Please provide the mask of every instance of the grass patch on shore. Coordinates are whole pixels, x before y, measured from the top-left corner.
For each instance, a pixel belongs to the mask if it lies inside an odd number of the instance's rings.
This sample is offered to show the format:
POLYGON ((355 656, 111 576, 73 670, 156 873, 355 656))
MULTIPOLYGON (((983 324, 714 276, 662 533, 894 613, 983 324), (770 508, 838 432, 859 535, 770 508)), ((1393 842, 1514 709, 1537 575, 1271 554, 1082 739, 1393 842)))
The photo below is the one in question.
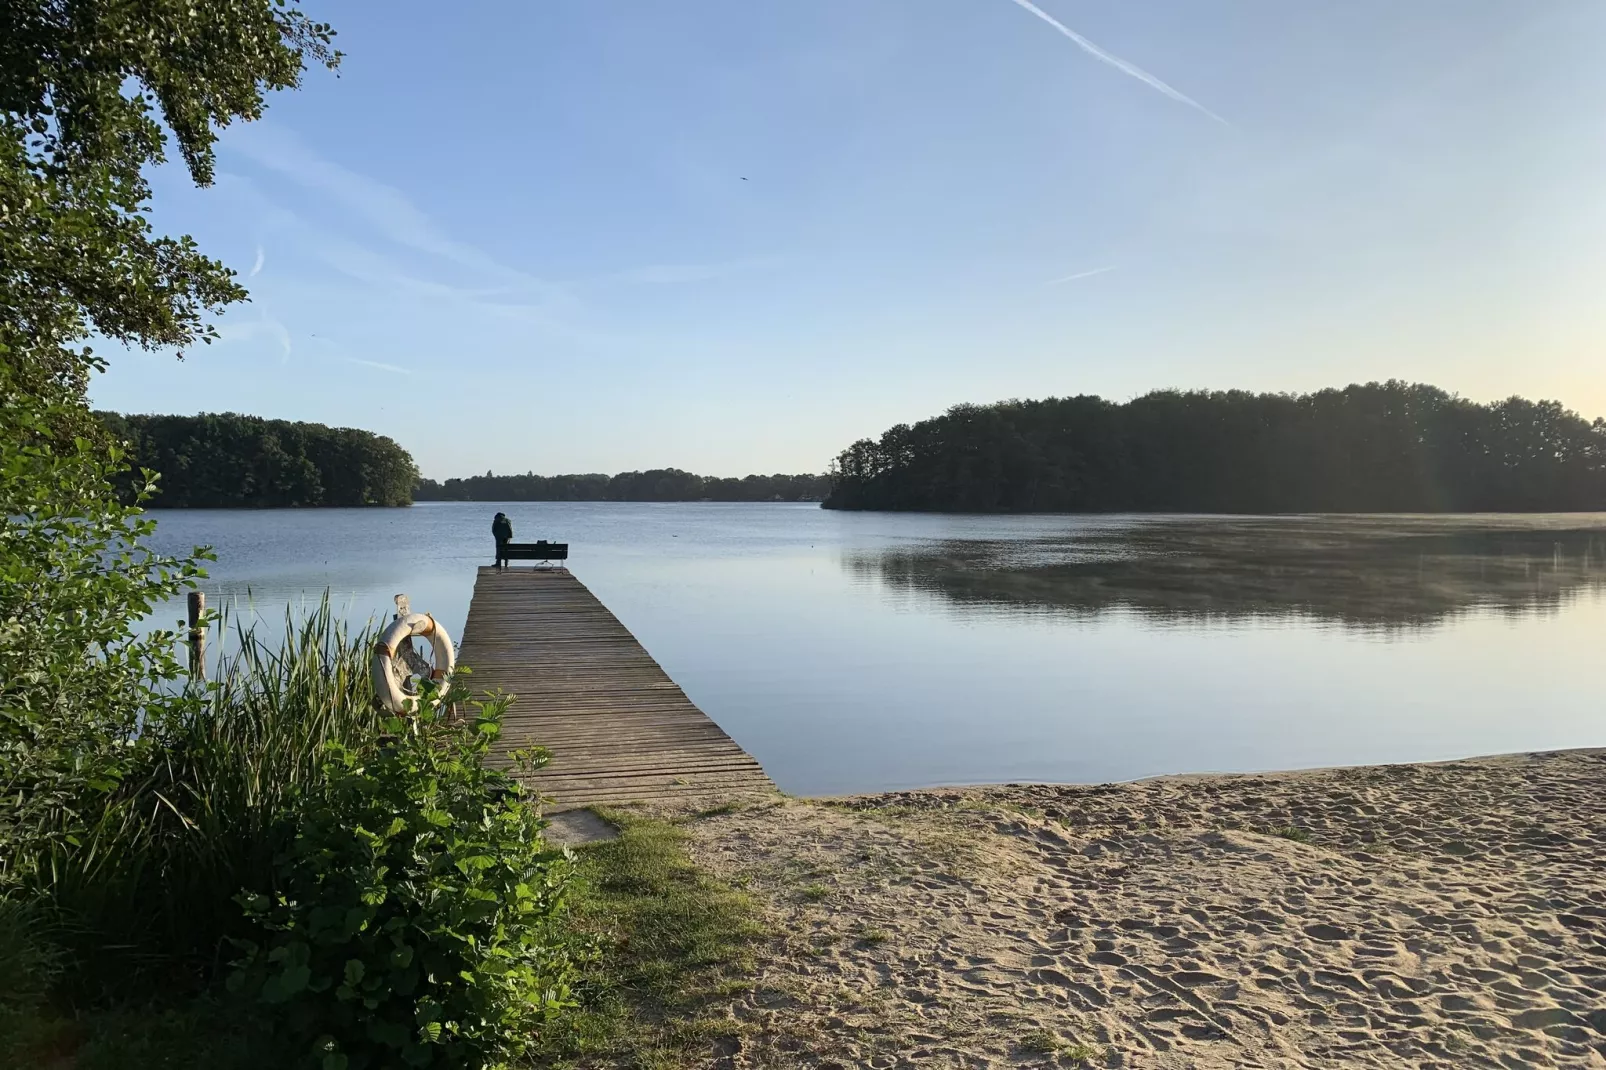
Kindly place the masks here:
POLYGON ((1057 1054, 1066 1043, 1057 1034, 1045 1029, 1037 1029, 1027 1032, 1019 1038, 1019 1046, 1022 1052, 1029 1054, 1057 1054))
POLYGON ((1019 1038, 1018 1047, 1024 1055, 1050 1055, 1062 1060, 1077 1062, 1090 1062, 1098 1059, 1105 1054, 1105 1049, 1083 1042, 1068 1041, 1056 1033, 1042 1028, 1027 1032, 1019 1038))
POLYGON ((621 829, 617 839, 579 848, 577 880, 571 901, 576 928, 596 944, 596 955, 575 989, 582 1005, 559 1021, 544 1047, 544 1056, 555 1067, 627 1066, 644 1070, 663 1070, 706 1065, 717 1043, 738 1033, 737 1023, 713 1011, 747 989, 755 943, 765 934, 756 904, 747 894, 717 880, 695 864, 686 850, 687 833, 674 823, 627 812, 603 811, 601 815, 621 829))
POLYGON ((877 927, 861 925, 853 932, 859 942, 868 947, 876 947, 891 939, 891 934, 887 930, 877 927))

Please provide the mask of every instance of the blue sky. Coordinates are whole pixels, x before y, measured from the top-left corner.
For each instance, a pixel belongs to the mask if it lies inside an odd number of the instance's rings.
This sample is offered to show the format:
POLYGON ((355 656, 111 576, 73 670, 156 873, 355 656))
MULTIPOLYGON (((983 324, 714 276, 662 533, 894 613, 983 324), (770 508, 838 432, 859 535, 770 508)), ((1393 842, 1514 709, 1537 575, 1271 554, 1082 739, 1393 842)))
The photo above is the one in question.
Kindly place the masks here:
POLYGON ((587 0, 309 3, 308 11, 335 24, 348 57, 338 77, 313 71, 300 92, 275 97, 265 120, 225 131, 216 186, 198 191, 171 165, 155 174, 157 227, 189 233, 241 273, 254 298, 219 321, 223 339, 177 363, 170 353, 120 353, 92 391, 98 406, 141 412, 239 411, 372 429, 395 437, 433 477, 494 471, 609 471, 671 465, 716 475, 819 470, 849 441, 963 402, 1087 392, 1122 399, 1162 386, 1302 390, 1389 377, 1428 381, 1476 399, 1552 396, 1592 417, 1606 414, 1606 63, 1606 5, 1594 0, 1353 0, 1337 5, 1241 0, 929 0, 587 0))

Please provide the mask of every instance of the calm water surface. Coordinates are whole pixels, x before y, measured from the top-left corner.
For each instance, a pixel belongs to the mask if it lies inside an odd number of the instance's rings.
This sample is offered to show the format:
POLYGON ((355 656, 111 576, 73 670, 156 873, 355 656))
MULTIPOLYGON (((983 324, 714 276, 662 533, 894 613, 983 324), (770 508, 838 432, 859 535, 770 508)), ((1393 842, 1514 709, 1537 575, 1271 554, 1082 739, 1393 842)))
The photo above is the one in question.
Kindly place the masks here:
POLYGON ((1602 641, 1606 636, 1606 515, 1444 518, 966 517, 826 512, 807 504, 424 503, 407 510, 179 511, 158 514, 161 549, 210 544, 220 556, 204 586, 211 602, 272 623, 328 592, 352 621, 387 615, 398 591, 460 636, 477 565, 490 563, 490 516, 507 511, 520 538, 570 541, 572 567, 696 701, 792 793, 831 794, 962 783, 1119 780, 1157 774, 1439 759, 1507 751, 1606 745, 1602 641))

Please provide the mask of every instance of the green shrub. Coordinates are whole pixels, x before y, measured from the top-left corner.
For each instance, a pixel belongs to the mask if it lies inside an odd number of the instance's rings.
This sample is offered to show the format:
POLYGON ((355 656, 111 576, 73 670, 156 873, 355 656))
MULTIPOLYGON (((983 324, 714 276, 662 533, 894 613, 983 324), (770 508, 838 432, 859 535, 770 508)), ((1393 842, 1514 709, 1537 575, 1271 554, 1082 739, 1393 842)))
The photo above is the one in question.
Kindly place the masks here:
MULTIPOLYGON (((568 853, 548 848, 541 835, 544 822, 507 774, 486 768, 487 749, 500 732, 502 705, 482 706, 470 720, 447 717, 439 696, 426 695, 416 716, 387 720, 384 741, 366 752, 330 743, 323 781, 309 784, 299 797, 298 834, 278 861, 272 893, 241 898, 266 933, 250 946, 231 984, 282 1010, 288 1026, 325 1070, 419 1066, 500 1066, 529 1048, 550 1012, 568 1005, 577 962, 561 920, 571 869, 568 853)), ((522 756, 528 768, 545 760, 541 753, 522 756)))
MULTIPOLYGON (((183 559, 159 556, 140 544, 155 526, 136 509, 115 504, 112 482, 127 473, 118 450, 80 436, 63 440, 58 429, 72 420, 74 406, 46 403, 20 389, 4 361, 0 360, 0 661, 0 892, 34 879, 49 880, 52 852, 75 852, 148 747, 137 731, 145 712, 181 674, 169 632, 141 633, 135 625, 159 604, 194 584, 204 552, 183 559)), ((143 472, 136 497, 148 496, 155 483, 143 472)))

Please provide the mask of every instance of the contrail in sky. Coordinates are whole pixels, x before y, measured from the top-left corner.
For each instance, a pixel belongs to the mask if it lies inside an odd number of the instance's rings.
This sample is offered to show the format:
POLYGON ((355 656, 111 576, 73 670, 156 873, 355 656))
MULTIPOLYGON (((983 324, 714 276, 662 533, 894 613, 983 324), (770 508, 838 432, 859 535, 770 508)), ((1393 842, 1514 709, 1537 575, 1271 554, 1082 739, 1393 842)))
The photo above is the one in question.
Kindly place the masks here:
POLYGON ((1044 11, 1029 0, 1012 0, 1016 4, 1049 24, 1085 51, 1099 60, 1146 84, 1172 99, 1196 109, 1216 122, 1230 126, 1227 120, 1144 70, 1107 52, 1091 41, 1072 30, 1044 11))
POLYGON ((1116 265, 1110 265, 1076 273, 1052 280, 1043 285, 1052 286, 1103 274, 1114 270, 1116 265))
POLYGON ((256 251, 255 261, 249 272, 247 277, 255 277, 261 270, 264 265, 265 259, 265 251, 263 247, 259 245, 256 251))
POLYGON ((345 357, 344 359, 351 363, 372 368, 383 371, 411 376, 413 372, 409 369, 378 361, 354 357, 345 357))

